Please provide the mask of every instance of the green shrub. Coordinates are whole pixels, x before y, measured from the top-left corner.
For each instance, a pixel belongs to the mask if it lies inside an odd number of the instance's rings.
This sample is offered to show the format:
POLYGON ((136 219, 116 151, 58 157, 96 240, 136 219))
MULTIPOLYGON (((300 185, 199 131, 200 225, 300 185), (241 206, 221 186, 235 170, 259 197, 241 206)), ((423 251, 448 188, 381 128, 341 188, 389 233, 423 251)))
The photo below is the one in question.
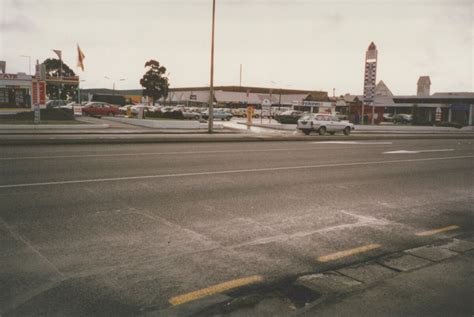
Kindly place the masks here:
MULTIPOLYGON (((47 109, 40 109, 40 116, 41 120, 74 120, 74 116, 72 110, 66 109, 62 109, 51 108, 47 109)), ((27 112, 20 112, 15 114, 5 115, 1 117, 7 119, 20 120, 34 120, 34 111, 27 112)))
POLYGON ((463 124, 455 122, 440 122, 442 123, 437 123, 436 126, 445 127, 451 127, 460 129, 461 128, 464 126, 463 124))

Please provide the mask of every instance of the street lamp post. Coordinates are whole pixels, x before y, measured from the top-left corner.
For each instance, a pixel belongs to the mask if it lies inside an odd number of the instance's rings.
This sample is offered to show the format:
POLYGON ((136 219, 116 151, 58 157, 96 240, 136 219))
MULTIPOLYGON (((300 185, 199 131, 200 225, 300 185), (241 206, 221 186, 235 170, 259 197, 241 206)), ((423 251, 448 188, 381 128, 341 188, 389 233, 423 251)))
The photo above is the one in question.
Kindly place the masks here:
POLYGON ((213 92, 214 70, 214 44, 215 22, 215 0, 213 0, 212 5, 212 22, 211 43, 211 56, 210 77, 210 86, 209 107, 209 115, 208 132, 212 134, 213 126, 213 108, 214 96, 213 92))
MULTIPOLYGON (((113 84, 113 95, 115 95, 115 83, 116 81, 112 79, 107 76, 105 76, 103 77, 109 80, 112 80, 113 84)), ((123 78, 121 79, 117 80, 119 81, 124 81, 125 79, 123 78)))
POLYGON ((31 75, 31 56, 25 55, 20 55, 20 57, 28 58, 29 62, 29 75, 31 75))

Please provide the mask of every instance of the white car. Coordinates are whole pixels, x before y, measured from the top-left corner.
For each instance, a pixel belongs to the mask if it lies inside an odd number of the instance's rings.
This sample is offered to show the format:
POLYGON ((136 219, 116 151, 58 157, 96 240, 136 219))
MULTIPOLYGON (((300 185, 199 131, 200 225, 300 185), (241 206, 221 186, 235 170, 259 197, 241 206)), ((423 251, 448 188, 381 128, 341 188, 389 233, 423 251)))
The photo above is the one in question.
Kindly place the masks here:
POLYGON ((349 135, 352 129, 354 129, 354 125, 348 121, 340 120, 337 116, 332 114, 327 114, 317 113, 315 114, 308 114, 303 116, 298 120, 297 125, 297 129, 302 131, 304 134, 308 135, 314 131, 319 133, 319 135, 325 135, 327 132, 333 135, 337 132, 342 132, 346 135, 349 135))

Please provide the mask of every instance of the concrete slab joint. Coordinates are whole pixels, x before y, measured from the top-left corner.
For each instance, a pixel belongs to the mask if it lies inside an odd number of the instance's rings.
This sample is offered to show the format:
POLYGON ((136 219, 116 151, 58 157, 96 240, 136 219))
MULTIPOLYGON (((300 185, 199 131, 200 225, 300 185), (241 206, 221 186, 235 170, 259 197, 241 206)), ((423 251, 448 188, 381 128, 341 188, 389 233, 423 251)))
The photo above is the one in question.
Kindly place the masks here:
POLYGON ((403 251, 418 257, 426 259, 432 261, 441 261, 448 258, 458 255, 459 254, 455 252, 445 248, 442 247, 444 246, 425 246, 421 247, 407 250, 403 251))

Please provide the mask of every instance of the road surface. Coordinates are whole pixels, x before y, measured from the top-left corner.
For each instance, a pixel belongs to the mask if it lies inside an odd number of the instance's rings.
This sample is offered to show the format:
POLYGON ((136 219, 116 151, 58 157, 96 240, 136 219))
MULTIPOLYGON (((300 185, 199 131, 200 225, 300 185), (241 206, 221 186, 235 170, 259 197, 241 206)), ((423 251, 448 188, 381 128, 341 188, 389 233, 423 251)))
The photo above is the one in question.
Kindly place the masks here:
POLYGON ((2 252, 0 256, 0 313, 15 315, 29 314, 90 315, 96 314, 127 315, 149 308, 162 309, 250 284, 269 283, 311 272, 320 272, 429 243, 446 236, 469 233, 473 231, 474 179, 474 149, 473 140, 400 140, 384 141, 212 143, 25 146, 2 147, 0 153, 0 228, 2 252))

